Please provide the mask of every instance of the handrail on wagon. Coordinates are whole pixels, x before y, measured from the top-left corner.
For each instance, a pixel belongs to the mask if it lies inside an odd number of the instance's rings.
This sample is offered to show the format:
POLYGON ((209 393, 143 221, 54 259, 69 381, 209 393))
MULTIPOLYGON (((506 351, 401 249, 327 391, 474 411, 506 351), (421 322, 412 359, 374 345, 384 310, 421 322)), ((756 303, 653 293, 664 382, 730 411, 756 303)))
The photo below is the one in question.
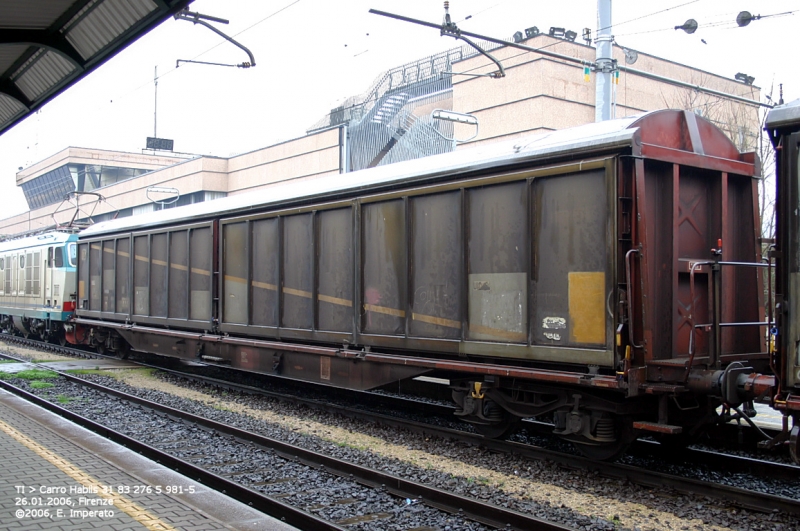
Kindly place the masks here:
POLYGON ((689 321, 691 325, 689 344, 689 358, 683 382, 687 381, 696 353, 695 346, 695 333, 698 328, 707 331, 713 328, 714 332, 714 343, 710 361, 714 363, 719 361, 721 356, 721 328, 728 327, 755 326, 773 326, 774 320, 771 315, 766 321, 750 322, 721 322, 721 298, 720 294, 721 286, 721 266, 767 268, 770 272, 774 265, 770 263, 758 262, 744 262, 713 260, 690 262, 690 308, 689 321), (714 294, 713 319, 711 323, 698 324, 695 320, 695 273, 703 266, 711 266, 712 271, 711 280, 714 294))

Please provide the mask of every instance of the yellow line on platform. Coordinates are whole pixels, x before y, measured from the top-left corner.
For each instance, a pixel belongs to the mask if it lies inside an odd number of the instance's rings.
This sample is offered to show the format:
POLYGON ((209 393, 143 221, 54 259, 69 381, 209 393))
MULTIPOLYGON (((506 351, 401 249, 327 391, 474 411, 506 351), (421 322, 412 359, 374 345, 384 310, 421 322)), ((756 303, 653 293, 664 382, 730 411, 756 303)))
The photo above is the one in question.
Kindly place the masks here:
POLYGON ((97 491, 97 496, 113 500, 114 507, 118 508, 130 516, 149 530, 154 531, 177 531, 177 529, 159 519, 159 518, 134 502, 118 494, 103 491, 105 484, 97 480, 67 460, 53 453, 48 449, 21 433, 0 419, 0 429, 4 432, 59 469, 71 478, 86 487, 97 491))

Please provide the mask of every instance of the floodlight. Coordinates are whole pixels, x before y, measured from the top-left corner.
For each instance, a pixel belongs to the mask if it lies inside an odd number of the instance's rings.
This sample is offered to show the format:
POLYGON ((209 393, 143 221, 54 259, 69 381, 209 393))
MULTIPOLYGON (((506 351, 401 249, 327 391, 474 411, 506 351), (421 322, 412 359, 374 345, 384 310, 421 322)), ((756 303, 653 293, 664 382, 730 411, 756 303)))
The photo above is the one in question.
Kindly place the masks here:
POLYGON ((524 39, 522 32, 518 31, 513 34, 513 38, 515 43, 519 43, 523 41, 524 39))
POLYGON ((744 27, 748 25, 752 20, 756 20, 762 17, 759 16, 753 16, 750 12, 746 11, 742 11, 737 15, 736 22, 739 27, 744 27))
POLYGON ((754 77, 740 72, 735 75, 735 79, 748 85, 752 85, 754 81, 754 77))
POLYGON ((565 30, 563 27, 551 27, 549 31, 549 36, 562 39, 564 38, 565 30))
POLYGON ((564 38, 570 42, 574 42, 576 37, 577 37, 577 33, 575 31, 569 30, 565 32, 564 38))
POLYGON ((692 34, 698 29, 698 24, 696 20, 692 19, 688 19, 683 25, 679 26, 675 26, 676 30, 680 29, 684 30, 688 34, 692 34))
POLYGON ((525 31, 526 38, 532 38, 538 36, 540 33, 540 29, 536 26, 532 26, 534 27, 527 28, 525 31))
POLYGON ((431 119, 454 122, 462 124, 471 125, 475 125, 475 131, 469 138, 461 139, 451 138, 446 136, 440 131, 438 127, 433 128, 434 132, 444 139, 451 142, 458 143, 467 142, 477 137, 479 132, 479 122, 476 116, 469 114, 460 113, 452 111, 440 109, 434 109, 431 114, 431 119))
POLYGON ((455 122, 472 125, 478 125, 478 121, 477 117, 473 115, 438 109, 435 109, 432 114, 432 118, 435 119, 455 122))

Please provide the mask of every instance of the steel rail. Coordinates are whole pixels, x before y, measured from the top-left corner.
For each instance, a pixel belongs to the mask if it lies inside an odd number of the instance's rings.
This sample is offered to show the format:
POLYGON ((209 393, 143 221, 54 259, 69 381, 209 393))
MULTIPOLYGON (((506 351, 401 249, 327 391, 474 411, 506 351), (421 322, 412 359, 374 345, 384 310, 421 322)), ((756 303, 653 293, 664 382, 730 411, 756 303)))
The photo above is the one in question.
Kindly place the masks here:
POLYGON ((293 506, 222 477, 155 448, 68 410, 19 388, 0 380, 0 388, 4 389, 91 431, 195 480, 234 499, 301 529, 315 529, 335 531, 345 531, 346 529, 293 506))
MULTIPOLYGON (((301 398, 207 377, 156 367, 172 374, 248 392, 253 392, 301 404, 331 413, 345 414, 353 418, 370 422, 378 422, 389 427, 405 429, 418 433, 452 439, 473 445, 480 445, 490 450, 523 456, 535 460, 547 460, 568 468, 598 473, 607 477, 622 479, 648 487, 667 486, 681 492, 688 492, 728 502, 756 512, 769 512, 774 510, 800 515, 800 501, 780 496, 643 469, 630 465, 594 461, 587 458, 521 443, 489 439, 467 432, 394 417, 361 409, 349 408, 320 400, 301 398)), ((800 467, 698 450, 684 450, 670 457, 676 462, 710 464, 730 472, 747 473, 757 476, 775 479, 796 480, 800 475, 800 467)), ((633 450, 639 457, 651 453, 656 443, 638 441, 633 450)), ((67 378, 92 386, 100 385, 66 374, 67 378)))
MULTIPOLYGON (((676 464, 687 463, 704 464, 732 473, 741 473, 763 478, 796 481, 800 476, 800 467, 793 465, 697 449, 688 448, 667 452, 661 450, 659 443, 637 439, 627 454, 639 457, 647 457, 660 452, 662 458, 676 464)), ((342 414, 368 421, 378 421, 385 424, 392 422, 394 427, 411 429, 430 434, 430 429, 441 429, 428 424, 395 417, 358 408, 344 406, 322 399, 302 397, 211 377, 150 365, 146 365, 178 377, 197 382, 212 385, 229 390, 256 394, 301 405, 330 413, 342 414)), ((445 418, 451 417, 455 407, 441 404, 422 402, 413 399, 354 390, 337 390, 337 396, 344 395, 356 403, 361 403, 367 396, 370 402, 376 402, 385 407, 393 407, 399 410, 411 410, 418 414, 436 415, 445 418)), ((552 425, 536 421, 524 421, 525 430, 546 436, 552 436, 552 425)), ((453 430, 470 436, 472 444, 485 445, 487 440, 479 435, 453 430)), ((330 386, 314 385, 315 389, 330 392, 330 386)), ((730 425, 729 430, 736 430, 738 426, 730 425)), ((442 436, 451 436, 449 431, 442 436)))
MULTIPOLYGON (((372 488, 383 488, 388 492, 401 498, 419 499, 422 503, 449 513, 457 514, 493 527, 519 530, 568 531, 572 528, 531 516, 523 513, 452 493, 311 451, 297 446, 223 424, 110 388, 55 370, 65 379, 172 417, 199 425, 236 438, 242 441, 250 442, 298 460, 308 466, 313 466, 343 477, 347 477, 372 488)), ((0 380, 0 387, 29 400, 82 426, 130 448, 179 472, 190 471, 192 477, 203 478, 199 481, 257 508, 268 507, 264 511, 302 529, 328 529, 340 531, 345 528, 320 519, 311 514, 264 495, 170 455, 51 403, 0 380)))
MULTIPOLYGON (((290 401, 331 413, 342 414, 368 422, 377 422, 392 427, 481 446, 494 451, 523 456, 535 460, 547 460, 569 468, 584 470, 650 487, 661 485, 669 486, 677 490, 726 501, 757 512, 784 511, 800 515, 800 501, 775 495, 648 470, 625 464, 600 462, 577 456, 526 444, 485 438, 479 435, 455 429, 441 427, 355 408, 351 408, 323 401, 297 397, 228 382, 220 382, 229 389, 252 392, 290 401)), ((706 464, 734 473, 744 473, 763 478, 796 481, 800 475, 800 467, 790 465, 692 449, 686 449, 665 457, 672 462, 706 464)), ((658 444, 638 440, 631 454, 640 457, 651 456, 658 444)), ((216 385, 219 380, 166 369, 165 371, 180 376, 216 385)), ((530 423, 530 427, 535 430, 538 423, 530 423)))

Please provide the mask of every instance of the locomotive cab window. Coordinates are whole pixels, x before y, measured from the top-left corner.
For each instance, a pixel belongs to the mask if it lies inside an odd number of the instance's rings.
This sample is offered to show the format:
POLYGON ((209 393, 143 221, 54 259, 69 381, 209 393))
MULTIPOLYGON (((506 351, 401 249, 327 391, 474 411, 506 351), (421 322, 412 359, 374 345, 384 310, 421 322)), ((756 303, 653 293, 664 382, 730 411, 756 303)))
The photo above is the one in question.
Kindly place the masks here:
POLYGON ((69 264, 72 268, 77 266, 77 244, 73 243, 69 243, 67 247, 68 256, 69 264))
POLYGON ((57 247, 53 249, 53 267, 60 268, 64 268, 64 247, 57 247))

